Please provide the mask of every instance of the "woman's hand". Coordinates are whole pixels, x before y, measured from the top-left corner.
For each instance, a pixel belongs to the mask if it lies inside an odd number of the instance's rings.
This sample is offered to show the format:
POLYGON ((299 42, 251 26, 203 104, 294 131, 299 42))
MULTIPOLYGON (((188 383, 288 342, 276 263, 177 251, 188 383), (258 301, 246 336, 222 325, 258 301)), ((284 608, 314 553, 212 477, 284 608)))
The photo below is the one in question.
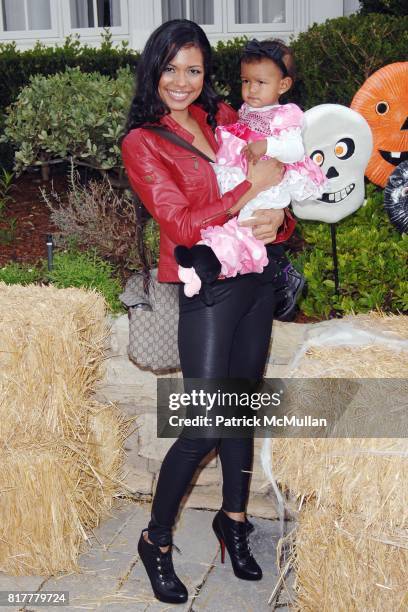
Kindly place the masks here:
POLYGON ((253 163, 248 163, 247 180, 252 183, 252 190, 256 195, 261 192, 279 184, 282 181, 284 173, 284 165, 274 158, 267 160, 260 160, 256 165, 253 163))
POLYGON ((257 210, 252 213, 252 217, 243 221, 238 221, 239 225, 252 227, 253 235, 265 244, 273 242, 276 238, 279 227, 283 224, 284 218, 284 209, 260 209, 262 210, 257 210))

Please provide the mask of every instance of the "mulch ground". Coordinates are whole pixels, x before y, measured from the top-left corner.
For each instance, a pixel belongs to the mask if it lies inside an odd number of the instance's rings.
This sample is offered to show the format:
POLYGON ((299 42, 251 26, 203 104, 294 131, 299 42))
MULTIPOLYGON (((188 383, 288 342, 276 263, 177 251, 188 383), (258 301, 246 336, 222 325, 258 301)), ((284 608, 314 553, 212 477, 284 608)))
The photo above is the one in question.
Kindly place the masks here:
MULTIPOLYGON (((46 204, 42 199, 39 187, 51 191, 51 181, 42 181, 38 173, 25 173, 15 180, 9 194, 14 199, 7 204, 3 222, 0 222, 0 228, 7 229, 10 220, 15 219, 16 232, 13 240, 8 244, 0 243, 0 267, 11 261, 22 263, 35 263, 38 259, 47 257, 46 242, 46 236, 56 230, 50 219, 50 212, 46 204)), ((53 179, 55 189, 63 194, 67 188, 67 181, 65 175, 57 175, 53 179)))

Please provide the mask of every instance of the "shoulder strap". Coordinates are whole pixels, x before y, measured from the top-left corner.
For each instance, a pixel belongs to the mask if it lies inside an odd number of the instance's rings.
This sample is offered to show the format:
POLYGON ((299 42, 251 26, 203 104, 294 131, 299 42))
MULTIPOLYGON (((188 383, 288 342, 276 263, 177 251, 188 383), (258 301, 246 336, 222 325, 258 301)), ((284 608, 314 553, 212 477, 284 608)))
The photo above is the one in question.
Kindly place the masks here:
POLYGON ((146 221, 146 218, 144 214, 145 209, 141 201, 133 194, 133 200, 136 212, 136 241, 137 249, 141 266, 141 270, 143 278, 143 287, 146 294, 149 295, 149 287, 151 278, 150 273, 150 264, 145 245, 144 238, 144 229, 146 221))
POLYGON ((142 129, 148 129, 155 132, 174 144, 178 145, 192 152, 206 160, 207 162, 214 163, 208 156, 188 142, 176 134, 165 128, 161 126, 149 125, 145 125, 142 129))

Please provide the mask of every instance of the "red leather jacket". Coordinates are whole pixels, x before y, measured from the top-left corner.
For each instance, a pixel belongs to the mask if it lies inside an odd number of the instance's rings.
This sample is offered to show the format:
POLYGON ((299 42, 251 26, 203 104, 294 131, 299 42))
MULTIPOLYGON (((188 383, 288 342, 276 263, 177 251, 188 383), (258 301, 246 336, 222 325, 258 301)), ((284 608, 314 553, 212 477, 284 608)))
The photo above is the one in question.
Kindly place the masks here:
MULTIPOLYGON (((122 141, 122 157, 131 187, 138 195, 149 212, 158 223, 160 228, 160 248, 158 270, 158 280, 166 282, 178 282, 177 265, 173 254, 175 246, 181 244, 191 247, 201 239, 200 230, 211 224, 223 225, 228 219, 226 211, 238 201, 251 187, 251 183, 245 180, 232 190, 220 197, 216 176, 209 163, 190 152, 164 139, 159 135, 138 127, 130 131, 122 141)), ((212 130, 206 121, 207 113, 197 105, 191 105, 189 111, 200 126, 212 149, 216 152, 218 147, 212 130)), ((194 136, 179 125, 169 114, 160 119, 162 124, 192 144, 194 136)), ((234 123, 237 119, 237 113, 225 103, 221 103, 216 118, 218 124, 234 123)))

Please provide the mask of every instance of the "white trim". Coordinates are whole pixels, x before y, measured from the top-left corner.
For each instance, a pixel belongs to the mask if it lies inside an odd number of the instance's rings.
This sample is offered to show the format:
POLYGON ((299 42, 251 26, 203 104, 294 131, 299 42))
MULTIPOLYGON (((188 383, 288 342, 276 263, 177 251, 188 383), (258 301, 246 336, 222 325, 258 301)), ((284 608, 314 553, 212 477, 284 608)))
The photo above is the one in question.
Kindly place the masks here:
MULTIPOLYGON (((56 0, 50 0, 50 10, 51 28, 44 30, 34 30, 28 29, 20 31, 15 30, 9 31, 4 31, 3 16, 3 2, 0 0, 0 40, 17 40, 34 39, 36 40, 46 38, 55 38, 60 36, 60 32, 58 26, 58 6, 56 0)), ((26 27, 28 26, 27 7, 27 0, 24 3, 25 21, 26 27)))
POLYGON ((310 1, 304 2, 304 0, 295 0, 294 11, 294 18, 293 31, 297 34, 308 29, 311 24, 310 21, 310 1))
MULTIPOLYGON (((227 11, 227 31, 231 34, 239 34, 252 32, 257 34, 260 32, 267 30, 269 33, 294 31, 294 0, 285 0, 285 10, 286 18, 285 22, 265 23, 266 22, 250 23, 236 23, 235 18, 235 4, 234 0, 228 0, 227 11)), ((262 5, 262 1, 259 0, 260 12, 262 5)), ((299 1, 304 2, 304 0, 299 1)))
MULTIPOLYGON (((85 38, 94 37, 103 33, 105 28, 96 26, 91 28, 72 28, 71 23, 71 19, 70 4, 69 0, 63 0, 62 5, 63 36, 66 36, 70 34, 79 34, 80 36, 85 38)), ((128 4, 128 0, 120 0, 121 22, 122 26, 113 26, 108 28, 112 35, 121 35, 129 33, 129 23, 128 4)), ((94 12, 94 18, 96 23, 97 17, 96 7, 95 4, 95 0, 93 0, 94 12)))

